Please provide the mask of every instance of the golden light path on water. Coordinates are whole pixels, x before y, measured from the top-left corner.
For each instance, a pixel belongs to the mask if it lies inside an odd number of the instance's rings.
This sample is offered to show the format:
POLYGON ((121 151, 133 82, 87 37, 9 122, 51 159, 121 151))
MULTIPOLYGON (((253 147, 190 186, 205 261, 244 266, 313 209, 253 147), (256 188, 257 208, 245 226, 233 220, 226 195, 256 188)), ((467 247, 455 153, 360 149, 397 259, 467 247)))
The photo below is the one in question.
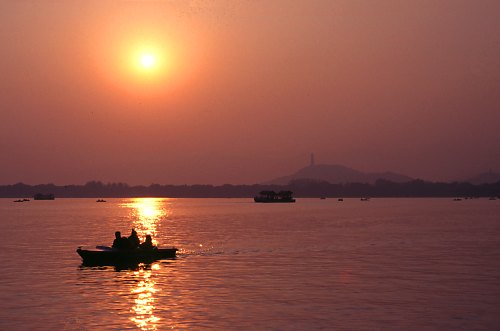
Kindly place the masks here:
POLYGON ((169 199, 153 198, 136 198, 122 205, 124 207, 130 209, 130 216, 133 221, 133 226, 137 232, 142 243, 146 235, 151 235, 153 240, 153 244, 158 245, 157 238, 159 225, 162 219, 168 218, 169 214, 166 203, 169 199))
MULTIPOLYGON (((157 330, 157 325, 160 320, 155 314, 155 295, 159 290, 155 285, 154 277, 155 273, 161 268, 159 263, 154 263, 148 268, 140 268, 134 272, 134 277, 137 281, 137 286, 130 291, 135 297, 134 302, 135 304, 130 311, 134 314, 131 319, 140 330, 157 330)), ((158 234, 158 228, 162 219, 168 217, 168 213, 166 199, 148 198, 136 198, 127 203, 123 204, 122 206, 130 209, 130 216, 133 220, 133 226, 137 232, 142 243, 146 235, 149 234, 153 237, 153 245, 157 244, 156 238, 158 234)))
POLYGON ((140 330, 157 330, 157 323, 159 322, 160 318, 154 315, 155 305, 155 294, 158 290, 155 286, 156 284, 152 276, 152 272, 160 268, 159 264, 153 264, 150 270, 140 269, 134 272, 134 278, 138 279, 137 287, 132 290, 132 294, 136 295, 135 304, 132 308, 132 311, 135 315, 131 319, 137 326, 140 330))

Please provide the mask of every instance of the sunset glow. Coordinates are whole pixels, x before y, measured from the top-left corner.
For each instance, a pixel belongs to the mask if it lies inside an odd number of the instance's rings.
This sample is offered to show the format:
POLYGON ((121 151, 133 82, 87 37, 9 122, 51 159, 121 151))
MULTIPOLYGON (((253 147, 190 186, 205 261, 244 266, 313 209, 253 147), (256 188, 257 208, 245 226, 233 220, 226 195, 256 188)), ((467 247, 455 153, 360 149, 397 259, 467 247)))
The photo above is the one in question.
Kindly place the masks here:
POLYGON ((491 144, 498 140, 500 60, 499 21, 500 2, 488 0, 479 6, 475 1, 382 1, 299 1, 245 1, 195 0, 191 1, 120 1, 90 2, 4 1, 0 7, 0 40, 4 46, 1 66, 4 115, 0 123, 5 153, 0 176, 1 183, 81 183, 94 179, 132 184, 254 184, 289 175, 307 165, 311 152, 317 156, 318 164, 341 165, 364 172, 392 172, 426 180, 465 180, 487 171, 500 172, 500 155, 491 144), (32 164, 49 164, 33 171, 32 164))
POLYGON ((0 259, 3 269, 0 285, 0 330, 134 330, 138 331, 221 330, 410 330, 500 330, 500 145, 500 0, 114 0, 96 1, 0 0, 0 259))

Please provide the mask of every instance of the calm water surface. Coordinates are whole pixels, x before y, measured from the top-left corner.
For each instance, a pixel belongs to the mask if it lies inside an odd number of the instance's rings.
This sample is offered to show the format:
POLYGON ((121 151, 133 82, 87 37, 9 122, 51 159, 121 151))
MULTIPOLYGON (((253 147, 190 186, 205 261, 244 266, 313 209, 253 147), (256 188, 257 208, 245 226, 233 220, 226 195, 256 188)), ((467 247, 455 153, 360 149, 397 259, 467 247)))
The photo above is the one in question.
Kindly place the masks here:
POLYGON ((481 199, 458 201, 450 199, 373 199, 367 203, 352 198, 339 202, 333 199, 300 199, 294 204, 255 204, 249 199, 110 199, 105 203, 96 203, 94 199, 63 199, 14 203, 9 199, 0 199, 0 330, 189 330, 204 329, 237 330, 496 330, 500 329, 500 200, 481 199), (134 270, 116 270, 112 267, 96 268, 82 267, 80 258, 74 250, 79 246, 110 245, 117 229, 128 235, 133 226, 141 237, 151 232, 160 246, 174 245, 180 249, 178 259, 160 262, 134 270))

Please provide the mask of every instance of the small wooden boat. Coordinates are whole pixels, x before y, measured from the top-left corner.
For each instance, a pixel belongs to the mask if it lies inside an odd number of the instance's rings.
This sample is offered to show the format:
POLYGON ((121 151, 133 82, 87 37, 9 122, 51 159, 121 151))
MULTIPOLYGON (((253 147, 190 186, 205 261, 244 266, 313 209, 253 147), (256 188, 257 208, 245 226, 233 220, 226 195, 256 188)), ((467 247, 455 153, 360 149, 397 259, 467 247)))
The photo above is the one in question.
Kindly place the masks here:
POLYGON ((141 263, 151 263, 158 260, 167 259, 172 259, 176 257, 177 248, 173 247, 169 248, 159 248, 155 247, 151 249, 144 249, 138 248, 130 250, 125 250, 113 248, 105 246, 96 246, 96 249, 84 249, 80 247, 75 251, 79 254, 83 261, 83 265, 88 266, 106 266, 129 265, 133 265, 141 263))

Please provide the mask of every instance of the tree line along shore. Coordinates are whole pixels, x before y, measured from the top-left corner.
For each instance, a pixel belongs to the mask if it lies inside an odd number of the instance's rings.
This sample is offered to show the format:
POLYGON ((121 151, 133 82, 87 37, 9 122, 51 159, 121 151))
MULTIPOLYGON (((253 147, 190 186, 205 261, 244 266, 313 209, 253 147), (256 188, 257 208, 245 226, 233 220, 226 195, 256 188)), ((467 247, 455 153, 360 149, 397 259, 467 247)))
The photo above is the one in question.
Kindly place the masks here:
POLYGON ((230 184, 218 185, 162 185, 158 184, 130 186, 124 183, 105 183, 98 181, 91 181, 83 185, 58 185, 50 184, 30 185, 21 183, 0 186, 0 198, 21 198, 32 197, 38 193, 49 194, 54 194, 56 198, 87 198, 106 197, 110 198, 143 197, 201 198, 248 198, 253 197, 262 191, 292 191, 294 197, 393 197, 500 197, 500 181, 495 183, 476 185, 464 182, 432 182, 421 180, 414 180, 404 183, 397 183, 385 180, 377 180, 374 184, 362 183, 355 183, 333 184, 324 181, 310 180, 305 179, 292 181, 287 185, 234 185, 230 184))

